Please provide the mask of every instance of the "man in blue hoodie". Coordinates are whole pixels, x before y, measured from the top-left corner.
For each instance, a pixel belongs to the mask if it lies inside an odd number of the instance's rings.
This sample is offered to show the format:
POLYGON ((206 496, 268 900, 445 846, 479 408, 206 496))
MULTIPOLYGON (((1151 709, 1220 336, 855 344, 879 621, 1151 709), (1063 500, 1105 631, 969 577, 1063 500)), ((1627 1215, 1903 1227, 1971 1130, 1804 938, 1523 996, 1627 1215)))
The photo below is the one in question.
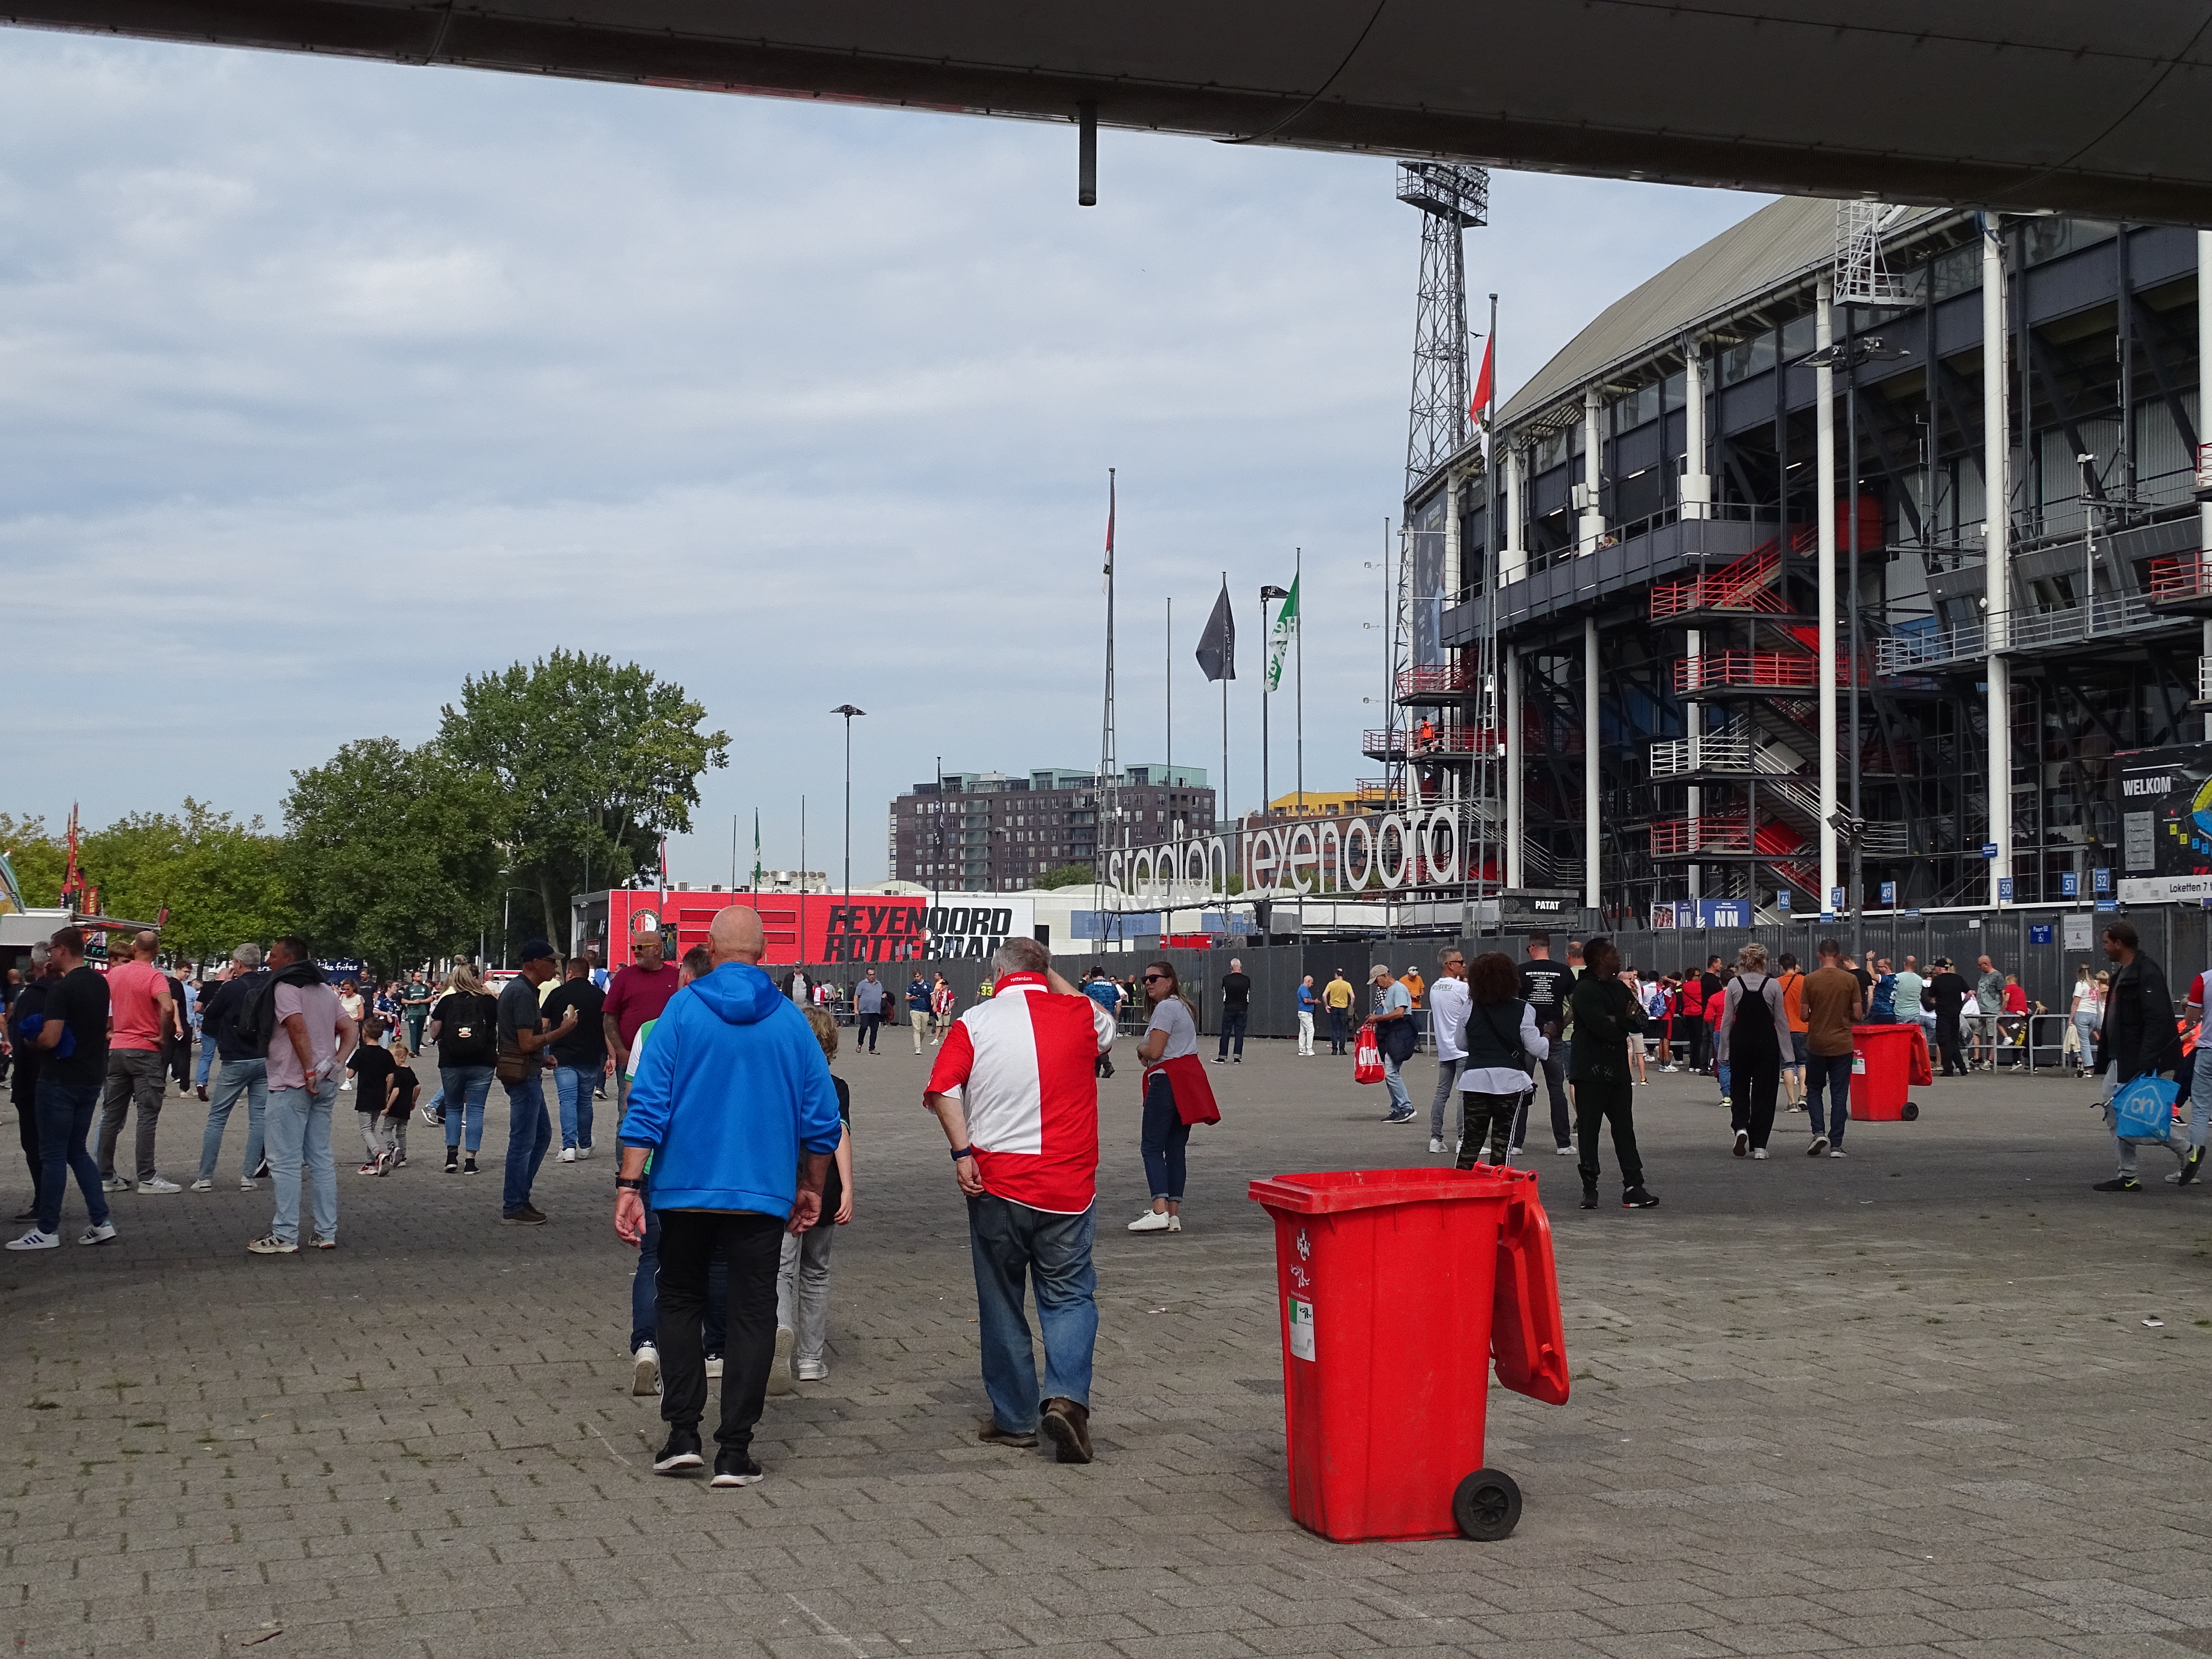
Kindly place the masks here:
POLYGON ((818 1218, 823 1180, 843 1128, 828 1066, 807 1020, 758 967, 765 940, 757 912, 734 906, 717 914, 709 933, 714 970, 671 999, 646 1047, 623 1123, 615 1222, 618 1234, 634 1245, 642 1241, 648 1201, 660 1227, 658 1331, 668 1442, 655 1460, 655 1473, 682 1475, 703 1466, 699 1427, 707 1397, 702 1335, 709 1260, 719 1243, 728 1260, 725 1363, 713 1486, 741 1487, 763 1478, 749 1447, 763 1405, 775 1339, 776 1279, 783 1232, 802 1233, 818 1218))

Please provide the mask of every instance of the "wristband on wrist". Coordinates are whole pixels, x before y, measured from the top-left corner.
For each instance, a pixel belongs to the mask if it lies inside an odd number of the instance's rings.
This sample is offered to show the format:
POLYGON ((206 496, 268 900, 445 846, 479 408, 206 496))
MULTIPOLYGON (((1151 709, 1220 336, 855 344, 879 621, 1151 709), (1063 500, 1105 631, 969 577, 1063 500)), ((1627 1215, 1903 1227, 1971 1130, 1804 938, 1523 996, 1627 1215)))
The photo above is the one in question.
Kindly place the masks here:
POLYGON ((951 1150, 950 1156, 956 1162, 974 1157, 974 1151, 972 1145, 951 1150))
POLYGON ((632 1178, 617 1176, 615 1183, 617 1188, 641 1192, 645 1184, 643 1178, 632 1178))

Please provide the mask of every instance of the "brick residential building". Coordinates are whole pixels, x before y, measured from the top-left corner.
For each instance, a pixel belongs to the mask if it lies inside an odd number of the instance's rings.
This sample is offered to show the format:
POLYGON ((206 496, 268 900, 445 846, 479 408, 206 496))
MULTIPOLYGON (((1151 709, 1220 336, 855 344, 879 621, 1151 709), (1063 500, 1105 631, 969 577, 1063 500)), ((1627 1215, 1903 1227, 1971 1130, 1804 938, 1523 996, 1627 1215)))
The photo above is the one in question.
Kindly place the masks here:
MULTIPOLYGON (((1100 789, 1096 774, 1048 768, 1015 776, 1000 773, 952 773, 918 784, 891 804, 890 860, 893 878, 965 891, 1014 890, 1034 886, 1050 872, 1068 865, 1093 866, 1097 856, 1100 789)), ((1124 768, 1120 793, 1133 847, 1214 832, 1215 800, 1204 769, 1134 763, 1124 768)))

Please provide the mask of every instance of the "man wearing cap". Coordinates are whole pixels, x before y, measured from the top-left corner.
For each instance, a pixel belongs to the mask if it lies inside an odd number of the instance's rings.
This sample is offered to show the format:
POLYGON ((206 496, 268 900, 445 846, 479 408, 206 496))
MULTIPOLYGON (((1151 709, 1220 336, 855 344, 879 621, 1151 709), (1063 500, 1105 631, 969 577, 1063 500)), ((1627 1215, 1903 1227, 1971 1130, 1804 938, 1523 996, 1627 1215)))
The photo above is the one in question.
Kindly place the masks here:
POLYGON ((569 1035, 579 1019, 574 1006, 567 1007, 559 1024, 548 1028, 541 1009, 539 989, 558 972, 553 946, 540 938, 525 944, 520 974, 502 988, 497 1001, 497 1073, 508 1097, 510 1115, 502 1200, 502 1220, 513 1224, 541 1225, 548 1218, 530 1202, 535 1177, 550 1145, 553 1128, 544 1096, 544 1049, 569 1035))

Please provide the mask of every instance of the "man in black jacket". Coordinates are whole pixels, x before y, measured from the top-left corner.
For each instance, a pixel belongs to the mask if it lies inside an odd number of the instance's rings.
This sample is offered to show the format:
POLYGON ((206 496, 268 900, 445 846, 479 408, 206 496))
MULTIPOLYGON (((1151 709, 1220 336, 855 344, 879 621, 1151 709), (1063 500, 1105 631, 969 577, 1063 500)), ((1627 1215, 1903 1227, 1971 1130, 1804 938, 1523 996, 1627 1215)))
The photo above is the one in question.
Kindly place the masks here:
POLYGON ((1936 1015, 1937 1043, 1945 1078, 1966 1074, 1969 1069, 1964 1053, 1960 1015, 1972 990, 1964 978, 1956 972, 1948 956, 1936 958, 1934 964, 1939 971, 1930 981, 1925 993, 1926 1005, 1936 1015))
MULTIPOLYGON (((2182 1058, 2173 1000, 2159 963, 2140 950, 2138 932, 2125 920, 2113 920, 2104 926, 2101 942, 2105 955, 2118 966, 2106 1004, 2095 1072, 2101 1077, 2109 1065, 2114 1075, 2106 1100, 2137 1077, 2160 1074, 2179 1066, 2182 1058)), ((2173 1132, 2169 1118, 2164 1141, 2133 1140, 2117 1135, 2118 1173, 2114 1179, 2094 1184, 2100 1192, 2136 1192, 2142 1189, 2137 1176, 2137 1147, 2144 1144, 2162 1144, 2180 1160, 2185 1178, 2194 1173, 2187 1139, 2173 1132)))

